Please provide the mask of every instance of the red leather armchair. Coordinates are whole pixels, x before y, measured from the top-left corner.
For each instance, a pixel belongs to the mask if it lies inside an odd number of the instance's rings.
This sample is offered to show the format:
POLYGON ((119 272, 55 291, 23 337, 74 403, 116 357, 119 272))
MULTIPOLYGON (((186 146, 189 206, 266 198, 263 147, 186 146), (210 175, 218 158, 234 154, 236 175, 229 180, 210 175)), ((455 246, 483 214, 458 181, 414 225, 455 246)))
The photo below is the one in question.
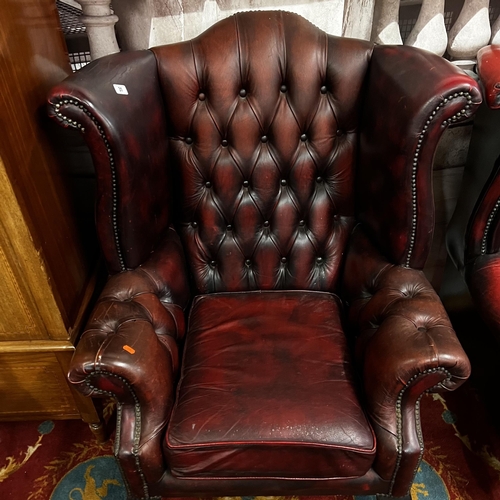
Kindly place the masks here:
POLYGON ((281 12, 250 12, 223 20, 194 40, 140 52, 122 53, 97 60, 51 91, 49 112, 62 126, 80 129, 90 146, 98 176, 97 226, 110 277, 77 347, 68 379, 88 396, 112 395, 119 402, 115 449, 132 497, 301 494, 407 495, 424 449, 419 417, 419 400, 425 392, 455 390, 469 375, 469 364, 440 301, 421 271, 429 251, 434 223, 431 165, 436 145, 447 124, 470 116, 482 99, 475 81, 438 56, 409 47, 374 46, 364 41, 329 36, 297 15, 281 12))
POLYGON ((485 99, 476 116, 463 180, 457 206, 447 232, 447 243, 449 255, 457 268, 463 273, 473 300, 482 318, 491 328, 496 337, 500 340, 500 219, 500 110, 500 46, 487 46, 479 51, 477 68, 482 84, 485 99))

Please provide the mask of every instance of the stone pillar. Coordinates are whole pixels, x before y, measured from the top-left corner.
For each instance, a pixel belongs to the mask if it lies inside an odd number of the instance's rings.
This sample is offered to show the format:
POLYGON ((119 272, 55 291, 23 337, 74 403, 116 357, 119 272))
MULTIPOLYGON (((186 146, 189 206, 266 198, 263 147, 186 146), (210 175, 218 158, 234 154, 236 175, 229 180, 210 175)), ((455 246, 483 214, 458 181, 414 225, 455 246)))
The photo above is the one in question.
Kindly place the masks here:
POLYGON ((91 57, 95 59, 112 53, 119 52, 119 49, 114 29, 114 25, 118 21, 118 17, 111 12, 110 5, 110 0, 77 0, 82 7, 82 13, 81 20, 86 28, 90 47, 91 57))
POLYGON ((407 45, 413 46, 428 50, 440 56, 444 54, 447 46, 448 38, 444 21, 444 12, 445 0, 423 0, 420 12, 417 21, 405 43, 407 45))
POLYGON ((395 44, 402 45, 402 40, 399 25, 399 10, 400 0, 376 0, 374 11, 373 26, 371 40, 376 43, 385 44, 395 44))
MULTIPOLYGON (((113 8, 121 20, 116 24, 122 50, 143 49, 158 45, 177 42, 190 39, 198 35, 219 20, 228 17, 236 12, 248 10, 283 10, 298 13, 328 33, 338 36, 342 35, 342 26, 345 0, 311 0, 307 2, 298 2, 294 0, 113 0, 113 8)), ((376 0, 352 0, 353 3, 362 3, 368 5, 376 0)))
POLYGON ((489 43, 491 35, 491 30, 489 18, 489 0, 466 0, 457 20, 449 32, 448 52, 453 59, 454 63, 465 69, 471 69, 475 63, 478 50, 489 43))
POLYGON ((375 0, 345 0, 344 5, 344 11, 342 36, 370 40, 372 30, 375 0))

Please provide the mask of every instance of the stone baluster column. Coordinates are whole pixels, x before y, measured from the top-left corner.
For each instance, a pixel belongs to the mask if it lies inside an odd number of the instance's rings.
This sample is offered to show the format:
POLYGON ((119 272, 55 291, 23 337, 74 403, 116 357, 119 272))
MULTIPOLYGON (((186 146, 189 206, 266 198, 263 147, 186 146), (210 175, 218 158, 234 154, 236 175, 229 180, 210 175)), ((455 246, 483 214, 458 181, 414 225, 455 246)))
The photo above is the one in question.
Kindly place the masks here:
POLYGON ((111 12, 110 5, 110 0, 77 0, 82 7, 82 13, 81 20, 86 28, 89 41, 91 56, 94 59, 119 51, 114 28, 115 23, 118 21, 118 17, 111 12))
POLYGON ((449 33, 448 51, 454 63, 465 69, 472 69, 475 63, 478 50, 489 43, 491 35, 491 30, 489 18, 489 0, 466 0, 457 20, 451 29, 449 33))
POLYGON ((492 27, 491 44, 500 45, 500 15, 499 15, 494 23, 492 27))
POLYGON ((447 46, 448 38, 444 21, 444 12, 445 0, 423 0, 420 12, 417 21, 405 43, 407 45, 413 46, 428 50, 440 56, 444 54, 447 46))
POLYGON ((402 44, 402 40, 399 25, 399 8, 400 0, 376 0, 373 19, 373 26, 371 40, 376 43, 385 44, 402 44))
POLYGON ((344 5, 344 11, 342 36, 370 40, 372 31, 375 0, 345 0, 344 5))

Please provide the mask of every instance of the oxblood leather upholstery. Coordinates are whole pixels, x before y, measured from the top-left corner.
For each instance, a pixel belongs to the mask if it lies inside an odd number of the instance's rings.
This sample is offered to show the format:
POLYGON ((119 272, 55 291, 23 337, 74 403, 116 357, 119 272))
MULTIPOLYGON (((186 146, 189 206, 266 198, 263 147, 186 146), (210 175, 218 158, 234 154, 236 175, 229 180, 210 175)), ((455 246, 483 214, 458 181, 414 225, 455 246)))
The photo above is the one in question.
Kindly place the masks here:
POLYGON ((222 20, 195 40, 145 51, 118 54, 95 61, 51 91, 49 111, 60 124, 80 129, 91 148, 99 182, 96 217, 101 242, 111 275, 78 346, 68 378, 86 395, 113 395, 118 401, 116 452, 133 497, 272 494, 407 494, 422 456, 423 443, 419 422, 419 402, 423 392, 454 390, 469 376, 469 364, 440 302, 421 271, 431 243, 434 216, 430 169, 436 144, 447 125, 472 115, 481 100, 476 82, 440 57, 408 47, 374 46, 367 42, 328 36, 297 15, 281 12, 250 12, 222 20), (117 94, 111 84, 126 85, 128 96, 117 94), (184 315, 189 315, 185 337, 184 315))
POLYGON ((179 383, 178 396, 167 433, 167 454, 172 473, 179 477, 229 477, 322 478, 361 476, 371 467, 375 453, 375 439, 354 390, 354 373, 345 336, 340 323, 340 301, 335 295, 323 292, 287 291, 272 290, 201 295, 194 300, 189 319, 189 337, 186 342, 182 377, 179 383), (236 462, 233 454, 242 454, 236 462), (249 317, 248 310, 256 312, 249 317))
POLYGON ((500 46, 487 46, 479 51, 477 66, 486 102, 480 107, 476 117, 460 194, 456 209, 447 232, 448 251, 457 268, 463 273, 473 300, 482 317, 500 339, 500 247, 500 220, 499 216, 500 198, 500 46))

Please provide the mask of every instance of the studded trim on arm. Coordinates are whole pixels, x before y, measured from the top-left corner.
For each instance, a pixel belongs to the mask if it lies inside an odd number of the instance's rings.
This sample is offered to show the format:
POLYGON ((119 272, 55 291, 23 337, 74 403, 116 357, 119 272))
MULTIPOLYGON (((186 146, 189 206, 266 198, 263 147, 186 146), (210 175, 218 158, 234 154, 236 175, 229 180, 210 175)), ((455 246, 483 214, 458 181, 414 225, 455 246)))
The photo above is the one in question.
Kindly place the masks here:
MULTIPOLYGON (((397 460, 395 469, 390 484, 389 494, 391 495, 393 490, 400 467, 403 454, 403 428, 402 405, 403 398, 406 392, 418 378, 433 373, 442 372, 446 377, 444 381, 450 381, 452 377, 450 372, 444 368, 440 367, 426 370, 413 376, 399 393, 396 403, 397 433, 397 460)), ((420 455, 414 470, 413 477, 416 475, 422 459, 424 451, 424 444, 420 416, 420 402, 424 394, 433 392, 435 388, 442 384, 443 381, 440 382, 422 393, 418 398, 415 404, 415 410, 416 428, 417 436, 420 448, 420 455)))
POLYGON ((487 248, 487 242, 490 230, 493 222, 499 210, 500 206, 500 197, 495 204, 493 208, 488 217, 481 242, 481 253, 482 255, 486 254, 487 248))
POLYGON ((419 159, 425 136, 428 129, 432 122, 435 118, 438 111, 450 101, 457 98, 466 98, 467 102, 464 108, 454 115, 442 122, 441 127, 446 127, 451 124, 459 122, 466 117, 467 111, 472 105, 472 95, 468 92, 455 92, 455 93, 443 99, 429 116, 419 136, 418 142, 415 151, 413 161, 411 182, 412 198, 412 218, 410 239, 410 243, 405 263, 405 267, 410 267, 411 259, 415 245, 417 226, 417 175, 419 159))
POLYGON ((118 189, 117 174, 115 166, 115 161, 108 138, 107 138, 103 128, 89 109, 76 99, 68 98, 63 98, 52 103, 54 114, 64 127, 71 127, 79 130, 82 134, 86 132, 85 126, 63 114, 61 108, 68 106, 75 106, 88 116, 95 126, 102 139, 107 152, 111 175, 111 180, 112 204, 111 215, 114 241, 121 270, 125 272, 126 268, 120 243, 118 224, 117 218, 118 189))
MULTIPOLYGON (((98 371, 91 374, 85 379, 85 383, 93 393, 97 394, 106 395, 111 397, 118 401, 117 395, 107 390, 100 389, 93 384, 92 378, 104 376, 107 377, 113 377, 117 379, 126 386, 134 401, 134 412, 135 416, 133 442, 133 447, 131 452, 134 457, 136 468, 141 479, 144 495, 140 500, 161 500, 160 497, 151 497, 149 494, 149 488, 142 467, 139 454, 139 449, 141 434, 141 426, 142 418, 140 402, 131 385, 125 378, 107 371, 98 371)), ((120 447, 120 433, 122 425, 122 416, 123 404, 118 402, 117 409, 117 415, 116 434, 114 450, 114 454, 118 459, 118 451, 120 447)), ((127 492, 131 491, 127 483, 127 492)), ((123 474, 125 481, 126 483, 126 476, 123 474)))

